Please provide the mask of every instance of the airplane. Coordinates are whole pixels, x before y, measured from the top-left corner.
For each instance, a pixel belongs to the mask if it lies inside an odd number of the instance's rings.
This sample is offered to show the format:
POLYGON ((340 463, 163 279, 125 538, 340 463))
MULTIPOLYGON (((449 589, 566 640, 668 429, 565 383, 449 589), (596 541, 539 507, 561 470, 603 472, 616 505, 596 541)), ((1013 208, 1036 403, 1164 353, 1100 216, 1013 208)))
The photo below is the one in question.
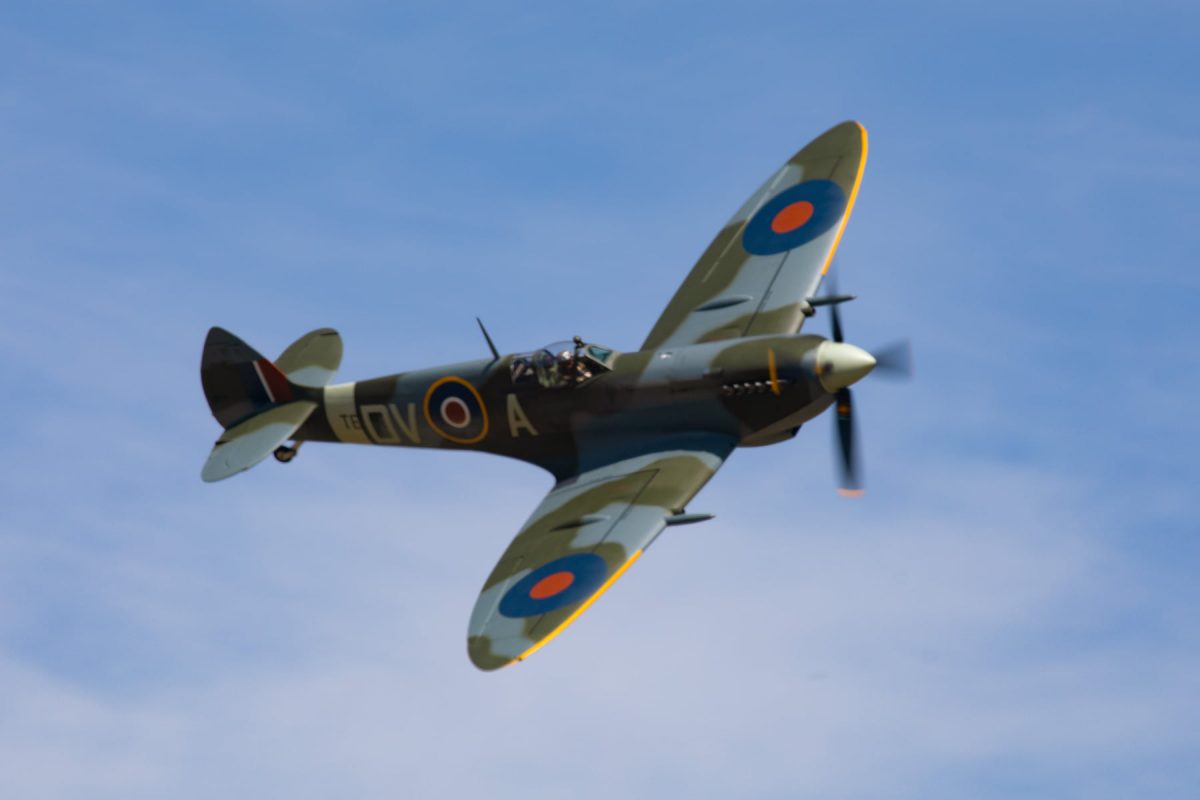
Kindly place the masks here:
POLYGON ((292 461, 303 442, 317 441, 485 452, 519 459, 550 471, 555 484, 509 545, 484 583, 468 623, 468 655, 477 668, 490 671, 526 659, 563 631, 636 562, 666 528, 711 519, 710 514, 688 513, 687 506, 736 448, 770 445, 792 439, 805 423, 835 405, 841 492, 861 494, 851 386, 878 367, 903 375, 911 370, 906 344, 873 354, 845 341, 837 308, 854 296, 817 292, 830 266, 859 190, 867 153, 867 136, 862 124, 848 120, 823 133, 788 160, 742 205, 709 245, 636 352, 623 352, 577 337, 529 352, 501 355, 479 321, 491 357, 353 382, 330 384, 344 351, 339 333, 327 328, 311 331, 271 361, 225 330, 213 327, 202 352, 201 383, 212 413, 224 429, 202 470, 203 481, 221 481, 273 455, 280 462, 292 461), (832 338, 799 332, 805 321, 826 306, 831 314, 832 338))

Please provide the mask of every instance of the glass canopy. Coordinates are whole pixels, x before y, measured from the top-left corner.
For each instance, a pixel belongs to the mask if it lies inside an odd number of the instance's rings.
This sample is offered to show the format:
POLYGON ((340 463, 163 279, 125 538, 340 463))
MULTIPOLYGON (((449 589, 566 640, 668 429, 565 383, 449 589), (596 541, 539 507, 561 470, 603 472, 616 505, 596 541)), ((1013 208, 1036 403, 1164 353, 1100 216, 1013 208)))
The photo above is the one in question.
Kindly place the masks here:
POLYGON ((616 353, 609 348, 586 343, 577 337, 572 341, 561 341, 553 343, 533 352, 514 357, 512 364, 512 378, 515 383, 536 381, 541 386, 547 388, 561 388, 575 386, 611 369, 616 353))

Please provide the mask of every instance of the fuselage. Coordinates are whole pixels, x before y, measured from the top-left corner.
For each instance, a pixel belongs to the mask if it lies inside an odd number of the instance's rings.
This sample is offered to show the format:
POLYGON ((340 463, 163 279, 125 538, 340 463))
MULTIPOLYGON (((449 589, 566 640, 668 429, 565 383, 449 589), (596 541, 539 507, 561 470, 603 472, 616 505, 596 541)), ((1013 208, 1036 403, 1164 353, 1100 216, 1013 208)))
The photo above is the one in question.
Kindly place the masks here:
POLYGON ((822 384, 820 354, 832 344, 813 335, 782 335, 714 342, 660 350, 613 354, 611 368, 574 385, 546 387, 534 381, 514 381, 513 355, 434 367, 310 390, 320 407, 294 436, 297 441, 312 440, 410 447, 430 447, 484 451, 534 463, 560 476, 574 473, 583 443, 593 452, 607 444, 626 446, 631 441, 688 432, 714 433, 730 437, 745 447, 790 439, 802 423, 822 412, 833 402, 833 394, 822 384))

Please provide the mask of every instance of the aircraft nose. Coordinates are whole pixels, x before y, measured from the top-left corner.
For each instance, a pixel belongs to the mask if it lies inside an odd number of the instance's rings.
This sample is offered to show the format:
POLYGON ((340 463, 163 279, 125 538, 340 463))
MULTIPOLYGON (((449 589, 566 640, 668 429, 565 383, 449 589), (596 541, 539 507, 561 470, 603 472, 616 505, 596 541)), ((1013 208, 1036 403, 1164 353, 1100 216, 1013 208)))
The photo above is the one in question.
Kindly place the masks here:
POLYGON ((830 393, 834 393, 853 384, 867 375, 876 365, 876 360, 871 354, 856 346, 844 343, 826 341, 821 344, 817 351, 816 370, 821 385, 830 393))

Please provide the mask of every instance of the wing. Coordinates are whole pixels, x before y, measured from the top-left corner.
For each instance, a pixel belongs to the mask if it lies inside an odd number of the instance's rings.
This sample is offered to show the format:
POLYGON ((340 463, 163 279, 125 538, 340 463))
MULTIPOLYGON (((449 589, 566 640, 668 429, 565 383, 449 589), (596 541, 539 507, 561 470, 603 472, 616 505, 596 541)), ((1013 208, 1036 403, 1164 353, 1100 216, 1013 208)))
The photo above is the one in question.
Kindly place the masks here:
POLYGON ((867 155, 867 132, 858 122, 848 121, 833 127, 798 152, 757 191, 729 221, 706 250, 655 325, 641 349, 653 349, 764 334, 797 332, 803 321, 804 300, 814 295, 832 258, 856 197, 867 155))
POLYGON ((731 438, 705 434, 665 438, 650 452, 591 469, 555 485, 506 550, 486 581, 470 619, 467 645, 471 661, 482 670, 492 670, 526 658, 567 627, 624 573, 666 526, 667 518, 681 511, 717 470, 736 444, 731 438))

